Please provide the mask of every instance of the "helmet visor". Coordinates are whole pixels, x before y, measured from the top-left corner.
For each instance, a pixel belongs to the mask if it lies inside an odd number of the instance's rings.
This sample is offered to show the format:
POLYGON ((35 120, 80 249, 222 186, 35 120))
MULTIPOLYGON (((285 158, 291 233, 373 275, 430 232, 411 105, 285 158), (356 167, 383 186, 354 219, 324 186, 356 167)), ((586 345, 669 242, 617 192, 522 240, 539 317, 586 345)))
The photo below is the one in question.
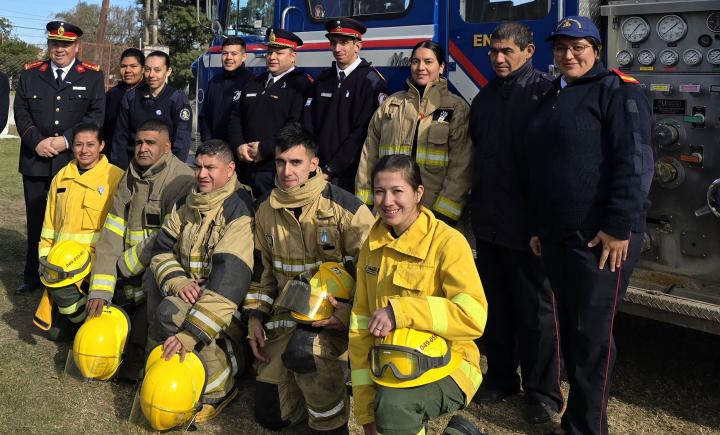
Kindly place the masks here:
POLYGON ((58 283, 81 273, 87 268, 90 261, 91 261, 89 255, 84 264, 80 267, 76 269, 68 271, 63 270, 63 268, 52 264, 48 262, 47 257, 42 257, 38 260, 40 264, 39 271, 46 284, 53 284, 58 283))
POLYGON ((369 355, 370 366, 372 374, 377 378, 381 378, 389 368, 396 379, 405 381, 415 379, 419 377, 428 370, 443 367, 449 363, 451 358, 451 354, 450 350, 444 355, 440 357, 430 357, 414 349, 401 346, 383 344, 373 346, 369 355))
POLYGON ((307 321, 315 321, 327 319, 332 316, 333 308, 327 300, 327 291, 312 291, 311 285, 305 282, 295 280, 291 280, 285 286, 282 293, 275 302, 275 306, 285 308, 293 312, 295 319, 307 319, 307 321))

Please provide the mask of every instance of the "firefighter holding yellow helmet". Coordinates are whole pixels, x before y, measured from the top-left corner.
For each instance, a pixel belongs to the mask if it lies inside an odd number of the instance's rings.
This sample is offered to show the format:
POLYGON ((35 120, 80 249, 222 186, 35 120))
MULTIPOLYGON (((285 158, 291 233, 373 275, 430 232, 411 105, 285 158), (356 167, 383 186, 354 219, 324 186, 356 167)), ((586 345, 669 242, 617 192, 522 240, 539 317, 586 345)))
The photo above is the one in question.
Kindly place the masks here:
MULTIPOLYGON (((462 234, 434 217, 433 213, 420 204, 424 191, 418 166, 409 155, 392 155, 381 158, 372 173, 374 202, 379 216, 359 254, 356 290, 350 321, 349 346, 355 417, 367 434, 421 433, 427 420, 465 407, 478 389, 482 380, 479 351, 472 341, 482 335, 487 316, 487 304, 469 245, 462 234)), ((444 432, 450 434, 478 434, 478 430, 462 416, 455 415, 444 432)))

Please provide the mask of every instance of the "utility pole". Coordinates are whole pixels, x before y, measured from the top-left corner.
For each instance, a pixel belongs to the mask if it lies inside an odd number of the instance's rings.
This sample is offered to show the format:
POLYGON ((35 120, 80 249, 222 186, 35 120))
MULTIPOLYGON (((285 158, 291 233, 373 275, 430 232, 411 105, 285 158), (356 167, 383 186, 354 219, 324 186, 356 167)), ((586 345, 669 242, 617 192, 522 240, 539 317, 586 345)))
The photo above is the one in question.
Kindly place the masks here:
POLYGON ((151 38, 151 43, 157 47, 158 41, 158 24, 159 0, 150 0, 152 3, 152 10, 151 33, 152 31, 151 38))
POLYGON ((97 33, 97 44, 105 44, 105 36, 107 24, 107 20, 109 9, 109 0, 103 0, 101 8, 97 33))
POLYGON ((150 37, 150 30, 149 32, 150 24, 150 20, 151 0, 145 0, 144 5, 144 13, 143 32, 144 30, 143 36, 143 40, 146 45, 151 44, 150 37))

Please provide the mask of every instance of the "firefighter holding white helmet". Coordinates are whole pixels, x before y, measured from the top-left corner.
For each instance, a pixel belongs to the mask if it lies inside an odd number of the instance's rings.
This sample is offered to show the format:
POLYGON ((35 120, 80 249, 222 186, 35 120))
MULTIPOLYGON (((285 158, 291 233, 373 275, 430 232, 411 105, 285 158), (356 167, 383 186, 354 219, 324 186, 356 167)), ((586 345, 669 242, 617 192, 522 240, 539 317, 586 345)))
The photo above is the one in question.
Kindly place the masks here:
MULTIPOLYGON (((358 259, 356 291, 350 321, 349 346, 355 417, 367 434, 421 433, 427 420, 466 407, 482 382, 479 351, 473 341, 482 335, 487 317, 487 303, 469 245, 463 235, 435 217, 432 212, 420 204, 424 191, 418 166, 411 156, 391 155, 380 158, 371 176, 374 200, 379 216, 362 248, 358 259)), ((462 416, 456 414, 445 429, 446 434, 479 434, 478 430, 462 416)))

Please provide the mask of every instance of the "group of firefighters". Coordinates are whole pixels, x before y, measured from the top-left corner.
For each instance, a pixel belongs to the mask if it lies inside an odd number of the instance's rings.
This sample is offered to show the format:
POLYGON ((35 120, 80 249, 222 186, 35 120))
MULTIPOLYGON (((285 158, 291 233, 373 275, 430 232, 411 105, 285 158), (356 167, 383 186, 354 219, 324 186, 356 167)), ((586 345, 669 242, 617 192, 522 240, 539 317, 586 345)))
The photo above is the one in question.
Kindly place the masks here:
MULTIPOLYGON (((432 41, 422 41, 413 48, 407 89, 389 96, 384 77, 359 55, 366 26, 350 18, 329 19, 325 24, 335 62, 314 80, 294 65, 302 39, 285 29, 268 29, 267 73, 255 77, 244 65, 246 45, 242 37, 227 37, 222 46, 223 72, 212 78, 197 122, 202 141, 188 167, 192 114, 186 95, 165 83, 172 71, 168 54, 126 49, 120 59, 121 82, 105 95, 100 68, 76 58, 82 30, 68 22, 47 23, 49 60, 29 63, 21 74, 14 104, 28 225, 28 254, 21 294, 45 288, 33 320, 53 340, 74 341, 69 364, 87 378, 142 380, 138 398, 145 420, 158 431, 214 418, 239 394, 236 379, 252 360, 255 373, 255 419, 265 428, 277 430, 304 422, 320 433, 347 433, 351 408, 347 385, 351 381, 355 420, 368 433, 422 434, 429 420, 476 403, 496 402, 525 391, 524 419, 543 424, 563 414, 559 433, 607 433, 608 381, 613 363, 612 323, 638 253, 652 169, 649 108, 629 76, 606 70, 598 60, 602 49, 598 28, 586 17, 568 17, 548 36, 561 77, 555 79, 532 68, 535 47, 531 31, 521 23, 503 23, 493 32, 489 54, 496 76, 469 105, 448 89, 444 50, 432 41), (481 337, 489 366, 483 384, 477 340, 481 337), (567 400, 560 391, 561 358, 571 387, 567 400), (475 236, 476 260, 466 237, 468 220, 475 236)), ((444 428, 447 434, 481 433, 459 413, 444 428)))

